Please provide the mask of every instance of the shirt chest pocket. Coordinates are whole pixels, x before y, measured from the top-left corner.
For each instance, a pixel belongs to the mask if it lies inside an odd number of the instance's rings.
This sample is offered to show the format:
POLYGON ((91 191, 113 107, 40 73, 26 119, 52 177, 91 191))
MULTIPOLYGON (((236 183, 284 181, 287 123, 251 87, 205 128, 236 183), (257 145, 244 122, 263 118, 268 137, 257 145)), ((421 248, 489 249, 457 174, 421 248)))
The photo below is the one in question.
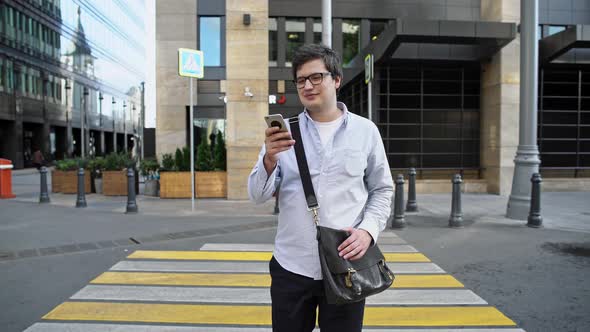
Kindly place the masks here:
POLYGON ((348 149, 344 150, 340 150, 335 152, 336 159, 335 157, 334 159, 337 165, 333 165, 337 168, 337 172, 346 175, 354 177, 363 176, 367 165, 366 154, 360 150, 355 150, 348 149))

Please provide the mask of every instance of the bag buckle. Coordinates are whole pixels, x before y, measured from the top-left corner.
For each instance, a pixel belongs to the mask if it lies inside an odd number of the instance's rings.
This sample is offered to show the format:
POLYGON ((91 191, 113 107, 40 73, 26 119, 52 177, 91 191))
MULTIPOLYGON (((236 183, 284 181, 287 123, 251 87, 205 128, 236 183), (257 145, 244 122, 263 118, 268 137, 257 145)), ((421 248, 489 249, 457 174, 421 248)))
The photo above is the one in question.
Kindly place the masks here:
POLYGON ((353 286, 352 283, 352 275, 357 272, 356 270, 352 268, 348 268, 347 270, 348 270, 347 274, 345 277, 345 283, 346 287, 350 288, 353 286))
POLYGON ((379 268, 382 272, 383 273, 387 275, 390 279, 392 282, 394 279, 394 277, 390 270, 385 268, 385 262, 382 260, 380 260, 379 264, 379 268))
POLYGON ((313 216, 313 220, 317 227, 319 224, 319 216, 318 211, 319 205, 318 207, 310 208, 307 209, 312 212, 313 216))

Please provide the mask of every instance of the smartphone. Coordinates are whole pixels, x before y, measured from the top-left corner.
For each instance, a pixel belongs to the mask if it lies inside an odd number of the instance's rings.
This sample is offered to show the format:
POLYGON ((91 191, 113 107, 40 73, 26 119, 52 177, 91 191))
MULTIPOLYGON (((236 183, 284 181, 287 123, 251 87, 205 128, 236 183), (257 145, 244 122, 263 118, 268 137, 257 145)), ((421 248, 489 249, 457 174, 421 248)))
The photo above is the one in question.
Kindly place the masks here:
POLYGON ((265 120, 269 128, 270 127, 278 127, 280 130, 280 132, 288 132, 288 130, 284 120, 281 114, 271 114, 273 115, 269 115, 265 116, 265 120))

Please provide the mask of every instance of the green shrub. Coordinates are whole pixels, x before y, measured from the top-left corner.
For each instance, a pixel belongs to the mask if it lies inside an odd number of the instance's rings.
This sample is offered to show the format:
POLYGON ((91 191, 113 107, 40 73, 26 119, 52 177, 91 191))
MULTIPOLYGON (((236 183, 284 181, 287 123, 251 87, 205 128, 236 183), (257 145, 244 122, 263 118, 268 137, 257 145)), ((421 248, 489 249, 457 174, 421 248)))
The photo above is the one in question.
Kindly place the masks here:
POLYGON ((160 170, 165 171, 174 171, 175 169, 175 162, 172 154, 171 153, 167 153, 162 155, 162 166, 160 169, 160 170))
POLYGON ((210 171, 213 169, 212 164, 211 154, 210 147, 208 143, 208 138, 204 137, 198 147, 197 152, 197 158, 196 169, 199 171, 210 171))
POLYGON ((101 157, 95 157, 97 158, 90 159, 88 162, 88 169, 91 171, 94 178, 100 178, 102 177, 102 173, 105 168, 105 158, 101 157))
POLYGON ((128 167, 133 167, 134 163, 134 159, 130 158, 128 154, 124 152, 117 153, 113 152, 105 157, 104 162, 104 170, 111 171, 117 171, 122 170, 128 167))
POLYGON ((158 162, 157 159, 153 158, 147 158, 149 159, 145 159, 140 162, 140 169, 142 176, 146 177, 146 178, 151 180, 157 178, 157 174, 160 167, 158 162))
POLYGON ((181 171, 190 171, 190 166, 191 162, 190 155, 190 148, 185 146, 182 151, 183 155, 183 162, 182 166, 181 171))
POLYGON ((175 161, 174 170, 177 171, 181 171, 183 167, 184 162, 183 159, 183 154, 182 152, 178 147, 175 152, 175 161))
POLYGON ((61 160, 56 161, 56 168, 61 171, 70 171, 77 170, 79 167, 79 161, 76 159, 65 159, 61 160))
POLYGON ((226 171, 226 151, 225 142, 222 133, 218 132, 216 136, 216 143, 214 147, 213 158, 213 169, 220 171, 226 171))

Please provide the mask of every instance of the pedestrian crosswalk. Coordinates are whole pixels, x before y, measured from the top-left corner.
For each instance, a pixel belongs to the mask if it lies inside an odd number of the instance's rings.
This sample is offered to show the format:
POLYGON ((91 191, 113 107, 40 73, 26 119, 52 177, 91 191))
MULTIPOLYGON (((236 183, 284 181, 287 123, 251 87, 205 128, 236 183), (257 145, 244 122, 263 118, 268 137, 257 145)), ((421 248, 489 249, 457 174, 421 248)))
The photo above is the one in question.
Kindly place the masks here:
MULTIPOLYGON (((82 331, 118 331, 219 332, 239 331, 246 332, 271 332, 271 318, 268 265, 273 249, 272 245, 258 244, 235 244, 207 243, 197 251, 136 251, 93 280, 85 287, 44 316, 41 321, 28 328, 25 332, 82 331)), ((513 321, 450 275, 417 250, 392 233, 385 233, 379 244, 396 278, 392 288, 367 299, 363 331, 400 332, 434 331, 441 332, 523 332, 513 321)))

